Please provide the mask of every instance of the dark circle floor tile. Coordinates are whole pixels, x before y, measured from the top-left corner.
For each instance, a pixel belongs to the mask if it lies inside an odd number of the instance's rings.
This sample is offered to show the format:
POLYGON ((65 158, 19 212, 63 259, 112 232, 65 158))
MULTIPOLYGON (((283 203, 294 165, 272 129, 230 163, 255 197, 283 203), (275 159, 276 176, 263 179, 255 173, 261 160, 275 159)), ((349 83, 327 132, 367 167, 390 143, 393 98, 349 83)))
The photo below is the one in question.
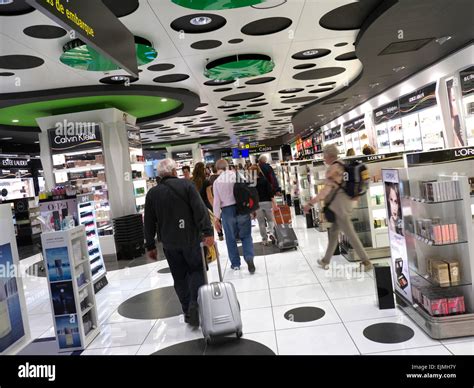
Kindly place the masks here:
POLYGON ((271 349, 260 343, 243 338, 238 339, 230 338, 224 338, 217 341, 211 345, 207 346, 204 339, 201 338, 173 345, 160 350, 151 355, 192 355, 196 356, 201 355, 212 355, 217 356, 226 355, 241 356, 246 355, 267 356, 276 354, 271 349))
POLYGON ((325 310, 315 307, 307 306, 309 307, 300 307, 292 309, 288 311, 284 314, 285 319, 294 322, 309 322, 318 320, 325 316, 325 310))
POLYGON ((144 292, 126 300, 118 308, 118 313, 122 316, 133 319, 162 319, 177 316, 183 313, 179 300, 173 287, 164 287, 144 292))
POLYGON ((363 334, 366 338, 374 342, 390 344, 397 343, 405 342, 411 339, 415 334, 413 330, 409 327, 405 325, 396 323, 389 322, 380 323, 371 325, 364 329, 363 334))

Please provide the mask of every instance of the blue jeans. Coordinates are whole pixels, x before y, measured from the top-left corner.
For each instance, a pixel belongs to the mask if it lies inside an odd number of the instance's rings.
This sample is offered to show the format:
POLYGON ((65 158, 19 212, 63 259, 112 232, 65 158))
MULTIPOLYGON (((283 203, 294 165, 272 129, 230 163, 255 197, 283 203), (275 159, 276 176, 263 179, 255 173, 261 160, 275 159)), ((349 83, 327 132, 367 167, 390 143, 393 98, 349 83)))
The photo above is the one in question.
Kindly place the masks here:
POLYGON ((232 266, 240 268, 241 262, 236 240, 238 238, 242 241, 243 251, 245 262, 252 261, 254 257, 253 244, 251 233, 251 220, 250 215, 237 215, 235 206, 229 206, 222 209, 222 223, 225 235, 225 239, 229 256, 232 266))

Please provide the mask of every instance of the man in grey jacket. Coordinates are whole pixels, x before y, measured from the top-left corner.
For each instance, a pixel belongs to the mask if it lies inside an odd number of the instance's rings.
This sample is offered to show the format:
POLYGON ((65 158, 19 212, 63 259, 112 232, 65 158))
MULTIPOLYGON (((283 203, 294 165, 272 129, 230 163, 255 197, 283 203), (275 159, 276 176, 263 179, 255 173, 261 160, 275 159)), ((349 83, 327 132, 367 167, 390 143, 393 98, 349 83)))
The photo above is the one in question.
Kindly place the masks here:
POLYGON ((186 322, 193 326, 199 326, 199 318, 197 300, 198 290, 204 283, 204 278, 200 242, 209 247, 214 244, 214 233, 208 211, 200 195, 191 181, 177 178, 176 165, 172 159, 165 159, 160 162, 157 168, 159 176, 162 178, 160 184, 151 189, 146 196, 144 221, 145 229, 146 246, 149 257, 156 260, 157 256, 155 244, 155 237, 157 233, 163 245, 163 249, 173 277, 175 290, 181 303, 186 322))

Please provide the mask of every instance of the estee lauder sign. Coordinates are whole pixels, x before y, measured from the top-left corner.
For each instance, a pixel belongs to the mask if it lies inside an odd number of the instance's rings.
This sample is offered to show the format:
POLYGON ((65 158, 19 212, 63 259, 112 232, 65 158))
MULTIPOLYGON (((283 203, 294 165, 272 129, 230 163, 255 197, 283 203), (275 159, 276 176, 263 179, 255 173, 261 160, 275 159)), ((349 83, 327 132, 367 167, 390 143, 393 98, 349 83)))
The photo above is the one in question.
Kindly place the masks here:
POLYGON ((31 162, 27 159, 16 159, 4 158, 0 158, 0 167, 3 168, 28 168, 29 166, 29 162, 31 162))
POLYGON ((26 0, 26 2, 68 30, 73 29, 82 41, 88 44, 115 63, 120 67, 134 76, 138 78, 138 68, 136 56, 135 42, 133 34, 124 26, 102 1, 98 0, 26 0))

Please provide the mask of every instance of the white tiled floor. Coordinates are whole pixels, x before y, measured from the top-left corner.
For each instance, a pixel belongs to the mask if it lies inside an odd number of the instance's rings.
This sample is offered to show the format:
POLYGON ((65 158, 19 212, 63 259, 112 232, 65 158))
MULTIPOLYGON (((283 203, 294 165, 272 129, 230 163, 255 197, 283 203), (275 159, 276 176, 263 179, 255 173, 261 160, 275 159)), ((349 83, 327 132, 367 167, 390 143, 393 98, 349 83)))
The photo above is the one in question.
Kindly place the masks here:
MULTIPOLYGON (((327 242, 327 233, 320 233, 314 229, 305 229, 305 218, 293 216, 300 245, 298 249, 255 258, 257 271, 255 275, 250 275, 244 262, 240 271, 230 271, 225 242, 218 242, 225 279, 234 284, 241 304, 244 338, 262 343, 278 354, 301 354, 330 355, 358 354, 397 355, 474 354, 474 337, 437 341, 431 339, 399 309, 379 310, 375 303, 375 286, 372 274, 360 273, 357 263, 348 263, 341 255, 333 257, 330 270, 326 271, 317 266, 317 260, 323 255, 327 242), (397 344, 384 344, 373 342, 363 336, 364 328, 379 322, 397 322, 411 327, 416 334, 411 340, 397 344), (312 306, 322 308, 326 315, 318 321, 300 323, 286 320, 283 315, 291 308, 312 306)), ((193 329, 183 322, 183 316, 154 320, 137 320, 121 317, 117 310, 121 303, 134 296, 149 290, 173 285, 172 274, 159 274, 156 270, 167 267, 166 260, 133 268, 113 271, 108 274, 109 284, 96 295, 101 333, 82 354, 89 355, 150 354, 178 343, 203 338, 200 329, 193 329)), ((23 279, 31 330, 33 338, 55 336, 46 280, 29 276, 23 279)), ((21 261, 25 268, 40 260, 40 255, 21 261)), ((209 279, 217 280, 217 263, 211 263, 209 279)), ((260 242, 258 227, 253 227, 254 242, 260 242)))

